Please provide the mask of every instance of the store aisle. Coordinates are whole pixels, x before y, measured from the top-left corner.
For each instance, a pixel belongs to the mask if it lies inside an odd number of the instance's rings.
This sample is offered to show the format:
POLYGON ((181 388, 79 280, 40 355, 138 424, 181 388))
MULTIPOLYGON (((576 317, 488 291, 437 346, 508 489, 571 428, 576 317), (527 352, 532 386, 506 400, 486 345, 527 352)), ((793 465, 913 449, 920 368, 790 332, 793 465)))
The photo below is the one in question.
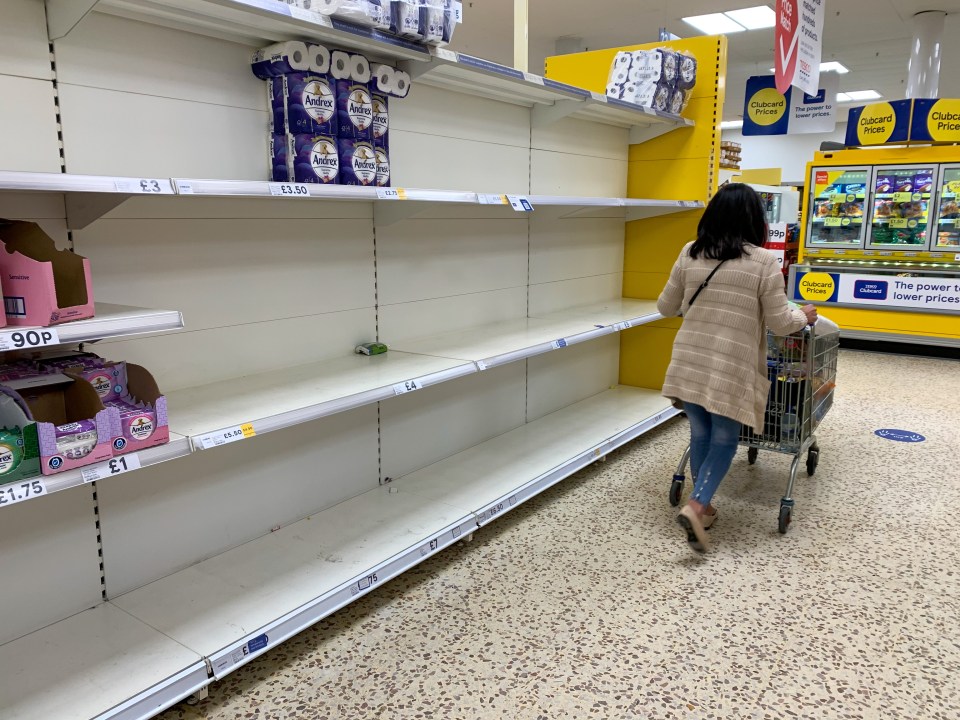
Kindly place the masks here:
POLYGON ((685 443, 686 425, 678 420, 650 434, 478 532, 473 543, 453 547, 211 687, 209 698, 196 707, 178 706, 160 717, 220 720, 255 718, 313 720, 447 718, 898 718, 960 718, 960 638, 955 629, 960 610, 957 558, 960 475, 956 441, 960 438, 960 367, 956 361, 893 357, 844 350, 840 359, 838 403, 821 428, 821 459, 817 476, 797 482, 795 522, 786 537, 776 533, 776 517, 789 463, 786 456, 765 454, 750 468, 742 450, 718 496, 713 552, 701 560, 688 549, 667 500, 669 481, 685 443), (909 445, 874 436, 879 427, 921 432, 927 441, 909 445))

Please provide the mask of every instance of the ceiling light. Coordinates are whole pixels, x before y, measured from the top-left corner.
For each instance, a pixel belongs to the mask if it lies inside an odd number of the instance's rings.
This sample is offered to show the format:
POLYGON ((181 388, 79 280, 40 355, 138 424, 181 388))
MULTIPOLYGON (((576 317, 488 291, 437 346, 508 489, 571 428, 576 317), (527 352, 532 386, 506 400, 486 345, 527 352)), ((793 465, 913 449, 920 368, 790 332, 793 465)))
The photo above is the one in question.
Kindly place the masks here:
POLYGON ((743 120, 735 120, 731 121, 723 121, 719 124, 721 129, 737 129, 742 128, 743 124, 743 120))
POLYGON ((705 34, 710 35, 728 34, 745 31, 745 28, 722 13, 712 13, 703 15, 681 18, 684 22, 694 27, 705 34))
POLYGON ((723 14, 748 30, 768 28, 774 27, 776 23, 776 15, 774 11, 767 6, 758 6, 749 8, 724 12, 723 14))
POLYGON ((843 93, 838 93, 838 102, 857 102, 882 98, 881 94, 874 90, 862 90, 860 91, 850 91, 843 93))
POLYGON ((849 72, 849 69, 837 61, 829 61, 820 63, 820 72, 836 72, 840 74, 845 74, 849 72))

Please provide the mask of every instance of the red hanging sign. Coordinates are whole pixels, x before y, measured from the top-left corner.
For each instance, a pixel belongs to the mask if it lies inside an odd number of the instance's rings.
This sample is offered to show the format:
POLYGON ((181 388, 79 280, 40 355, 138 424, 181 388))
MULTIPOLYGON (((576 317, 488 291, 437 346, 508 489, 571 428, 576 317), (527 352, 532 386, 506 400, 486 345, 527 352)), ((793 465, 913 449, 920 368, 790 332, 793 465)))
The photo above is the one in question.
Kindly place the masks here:
POLYGON ((776 13, 775 40, 775 78, 776 88, 779 93, 784 94, 793 82, 796 72, 798 53, 798 46, 800 17, 797 0, 777 0, 776 13))

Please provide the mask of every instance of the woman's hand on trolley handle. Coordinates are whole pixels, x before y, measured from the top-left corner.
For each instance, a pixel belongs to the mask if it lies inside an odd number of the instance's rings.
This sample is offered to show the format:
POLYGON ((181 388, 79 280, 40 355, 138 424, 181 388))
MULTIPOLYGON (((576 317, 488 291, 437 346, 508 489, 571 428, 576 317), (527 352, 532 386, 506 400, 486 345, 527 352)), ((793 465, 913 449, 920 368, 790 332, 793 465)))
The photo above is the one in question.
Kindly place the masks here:
POLYGON ((811 325, 815 324, 818 318, 818 314, 816 306, 812 305, 806 305, 799 308, 806 316, 808 324, 811 325))

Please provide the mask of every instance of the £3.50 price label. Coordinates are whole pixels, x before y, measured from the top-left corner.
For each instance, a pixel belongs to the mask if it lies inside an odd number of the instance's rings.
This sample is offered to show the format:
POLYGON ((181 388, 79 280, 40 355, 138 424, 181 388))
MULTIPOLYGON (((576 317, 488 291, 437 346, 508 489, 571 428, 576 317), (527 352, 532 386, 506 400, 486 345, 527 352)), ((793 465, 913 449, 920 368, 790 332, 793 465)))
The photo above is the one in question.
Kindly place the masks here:
POLYGON ((0 486, 0 506, 13 504, 44 495, 47 491, 44 481, 38 479, 19 483, 13 483, 0 486))
POLYGON ((310 197, 310 190, 308 184, 284 183, 270 183, 269 187, 272 196, 283 197, 310 197))
POLYGON ((141 468, 141 463, 137 453, 131 453, 82 469, 81 473, 84 483, 89 483, 111 477, 141 468))
POLYGON ((209 449, 253 437, 257 434, 251 422, 196 437, 195 444, 199 445, 202 449, 209 449))
POLYGON ((423 389, 422 383, 418 380, 408 380, 408 381, 396 384, 393 387, 395 395, 399 395, 423 389))
POLYGON ((60 344, 60 340, 57 330, 53 328, 44 328, 35 330, 19 330, 0 333, 0 351, 31 349, 60 344))

